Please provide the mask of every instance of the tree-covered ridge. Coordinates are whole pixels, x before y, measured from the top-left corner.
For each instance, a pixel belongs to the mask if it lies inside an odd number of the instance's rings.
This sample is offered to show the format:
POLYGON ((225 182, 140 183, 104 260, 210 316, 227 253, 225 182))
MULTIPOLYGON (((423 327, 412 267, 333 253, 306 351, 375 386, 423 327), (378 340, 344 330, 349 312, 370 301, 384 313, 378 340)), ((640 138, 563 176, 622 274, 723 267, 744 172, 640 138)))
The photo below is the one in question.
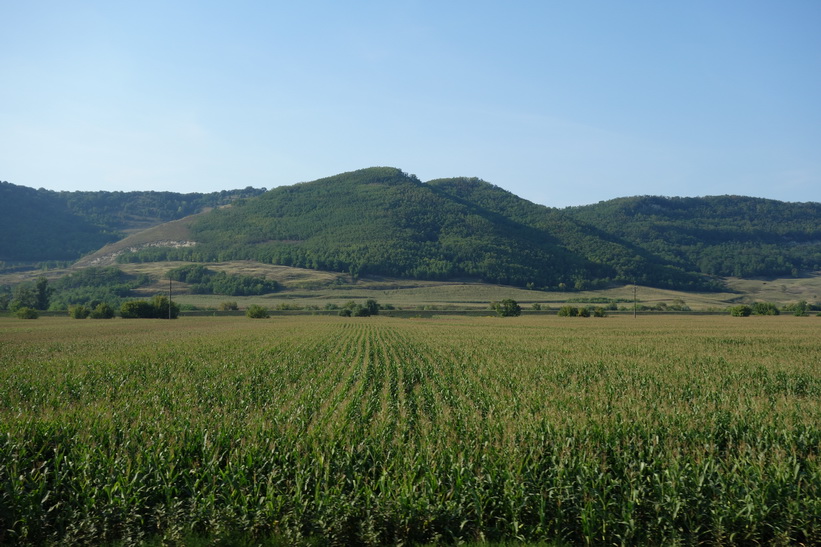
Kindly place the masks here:
POLYGON ((424 279, 477 278, 485 281, 551 289, 583 289, 612 282, 633 283, 687 290, 720 288, 713 275, 757 275, 780 274, 821 267, 816 244, 821 240, 817 220, 818 204, 791 204, 746 198, 627 198, 585 207, 558 209, 535 204, 477 178, 439 179, 425 183, 395 168, 371 168, 273 190, 230 209, 213 211, 193 222, 190 232, 199 245, 185 249, 152 249, 124 259, 135 260, 184 259, 198 261, 250 259, 279 264, 360 274, 376 274, 424 279))
POLYGON ((720 196, 697 198, 669 198, 645 196, 618 199, 566 210, 570 216, 603 232, 619 238, 682 269, 711 275, 740 277, 794 275, 801 271, 821 269, 821 203, 788 203, 765 199, 735 196, 720 196))
POLYGON ((114 192, 96 191, 58 192, 42 189, 33 189, 0 181, 0 233, 4 234, 0 242, 0 261, 24 261, 73 260, 108 243, 121 239, 124 231, 145 228, 193 214, 207 208, 229 204, 237 199, 258 196, 264 189, 249 188, 221 192, 180 194, 171 192, 114 192))
POLYGON ((550 238, 542 237, 530 227, 470 202, 460 201, 394 168, 372 168, 288 187, 278 188, 228 209, 216 210, 196 220, 190 229, 199 246, 192 249, 168 249, 166 258, 186 258, 200 261, 217 260, 251 259, 285 265, 348 272, 354 275, 377 274, 424 279, 479 278, 492 282, 549 287, 572 282, 577 278, 599 278, 607 274, 606 270, 569 251, 550 238))
POLYGON ((358 275, 371 274, 422 279, 472 278, 489 282, 548 289, 586 289, 613 283, 634 283, 681 290, 718 289, 721 285, 716 276, 780 276, 821 269, 821 203, 796 203, 732 196, 697 198, 630 197, 585 206, 557 209, 535 204, 478 178, 437 179, 426 183, 393 167, 374 167, 262 192, 251 188, 214 194, 51 192, 0 184, 0 190, 18 201, 0 200, 2 238, 0 260, 39 260, 72 257, 116 236, 119 228, 153 222, 230 202, 234 204, 190 219, 190 247, 149 246, 118 256, 121 261, 185 260, 199 262, 243 259, 358 275))

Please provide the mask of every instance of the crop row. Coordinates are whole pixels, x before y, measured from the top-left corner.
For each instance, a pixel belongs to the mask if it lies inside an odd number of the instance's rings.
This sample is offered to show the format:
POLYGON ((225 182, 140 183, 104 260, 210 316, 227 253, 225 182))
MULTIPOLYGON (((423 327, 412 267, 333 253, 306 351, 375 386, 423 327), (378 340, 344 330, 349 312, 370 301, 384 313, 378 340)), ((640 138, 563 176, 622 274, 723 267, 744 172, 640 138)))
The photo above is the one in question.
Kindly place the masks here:
POLYGON ((238 318, 195 318, 131 325, 124 321, 88 326, 57 317, 20 330, 14 322, 0 323, 0 543, 181 541, 193 536, 229 542, 239 534, 251 541, 387 544, 497 540, 632 544, 693 543, 816 543, 821 541, 821 376, 816 363, 820 347, 812 325, 789 318, 760 318, 742 325, 730 318, 612 319, 594 324, 573 324, 554 318, 408 320, 385 318, 298 317, 256 322, 238 318))

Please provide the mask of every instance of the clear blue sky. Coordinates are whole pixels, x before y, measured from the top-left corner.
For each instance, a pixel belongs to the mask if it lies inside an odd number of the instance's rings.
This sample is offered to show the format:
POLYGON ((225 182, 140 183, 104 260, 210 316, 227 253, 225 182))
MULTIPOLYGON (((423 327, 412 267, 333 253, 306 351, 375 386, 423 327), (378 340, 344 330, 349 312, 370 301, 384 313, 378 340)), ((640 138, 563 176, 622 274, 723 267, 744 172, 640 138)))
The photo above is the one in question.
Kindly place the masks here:
POLYGON ((203 192, 249 186, 273 188, 375 165, 398 167, 423 179, 474 175, 540 204, 563 207, 631 195, 748 195, 792 201, 821 201, 821 0, 728 1, 325 1, 0 1, 0 181, 58 190, 160 190, 203 192))

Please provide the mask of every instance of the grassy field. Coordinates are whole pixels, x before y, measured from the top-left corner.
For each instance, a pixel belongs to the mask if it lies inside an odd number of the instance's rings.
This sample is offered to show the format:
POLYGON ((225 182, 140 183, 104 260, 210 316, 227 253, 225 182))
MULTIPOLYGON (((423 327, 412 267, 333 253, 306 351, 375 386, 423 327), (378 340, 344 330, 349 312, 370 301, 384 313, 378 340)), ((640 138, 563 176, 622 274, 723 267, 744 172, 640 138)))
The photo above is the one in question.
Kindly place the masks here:
MULTIPOLYGON (((554 292, 532 291, 514 287, 481 283, 474 281, 425 281, 372 277, 366 277, 353 282, 347 274, 288 267, 249 261, 206 263, 207 268, 232 274, 261 277, 277 281, 283 288, 281 292, 253 297, 231 297, 220 295, 187 295, 185 286, 177 286, 176 300, 183 304, 204 308, 215 308, 225 300, 237 301, 242 308, 252 304, 263 305, 272 309, 284 304, 289 305, 324 307, 327 303, 342 304, 350 300, 361 301, 372 298, 382 303, 408 309, 430 308, 475 310, 488 308, 490 302, 513 298, 527 308, 538 302, 543 308, 556 309, 569 300, 591 300, 612 299, 622 306, 630 307, 634 296, 633 285, 619 286, 604 290, 573 292, 554 292)), ((639 304, 650 307, 682 301, 694 311, 721 310, 740 303, 772 302, 782 306, 803 301, 821 304, 821 274, 817 272, 797 278, 773 279, 726 279, 728 292, 712 293, 691 293, 638 286, 637 296, 639 304)), ((116 265, 128 274, 148 274, 156 282, 137 291, 136 297, 149 297, 168 290, 166 274, 170 269, 188 264, 182 262, 116 265)), ((34 270, 0 274, 0 285, 12 285, 33 280, 42 275, 54 280, 81 267, 47 271, 34 270)), ((185 235, 181 232, 168 234, 169 239, 185 235)))
POLYGON ((409 319, 300 316, 257 320, 235 317, 94 321, 47 317, 32 322, 0 317, 0 544, 139 542, 371 544, 508 541, 584 544, 818 544, 821 540, 821 338, 818 318, 694 316, 583 319, 546 316, 409 319))

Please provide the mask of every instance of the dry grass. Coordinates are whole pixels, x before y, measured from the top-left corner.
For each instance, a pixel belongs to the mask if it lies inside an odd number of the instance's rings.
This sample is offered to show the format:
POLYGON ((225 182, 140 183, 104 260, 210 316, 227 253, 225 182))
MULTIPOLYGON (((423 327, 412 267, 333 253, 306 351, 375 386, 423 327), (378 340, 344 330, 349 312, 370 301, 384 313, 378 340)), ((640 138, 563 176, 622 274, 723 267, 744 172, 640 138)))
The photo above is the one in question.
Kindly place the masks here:
MULTIPOLYGON (((404 308, 435 307, 461 309, 484 309, 492 301, 513 298, 526 307, 538 303, 547 308, 556 308, 570 299, 611 299, 629 307, 633 299, 633 285, 603 290, 564 293, 533 291, 518 288, 467 281, 442 282, 395 279, 380 277, 363 277, 353 284, 347 274, 273 265, 250 261, 206 263, 208 268, 229 273, 267 278, 278 282, 285 288, 281 292, 260 297, 230 298, 247 303, 257 303, 272 307, 285 303, 299 303, 304 306, 323 306, 329 302, 339 304, 352 300, 362 300, 370 298, 404 308)), ((726 281, 731 292, 713 293, 691 293, 638 286, 637 296, 640 304, 650 306, 682 300, 694 311, 709 310, 722 310, 733 304, 763 301, 784 305, 804 300, 813 303, 821 302, 821 273, 815 273, 804 277, 764 280, 749 280, 730 278, 726 281)), ((182 261, 118 265, 123 271, 133 274, 148 274, 157 280, 155 284, 141 290, 139 294, 152 294, 168 290, 164 277, 168 270, 186 264, 182 261)), ((43 275, 52 280, 77 269, 89 262, 85 259, 71 268, 62 270, 24 272, 0 275, 0 284, 17 284, 43 275)), ((179 299, 183 303, 205 308, 214 307, 229 297, 223 296, 180 295, 179 299)), ((179 231, 164 232, 166 239, 184 238, 186 218, 178 222, 179 231)), ((173 222, 157 227, 169 231, 173 222)), ((122 250, 119 243, 107 252, 122 250)), ((99 257, 105 254, 101 251, 87 258, 99 257)))

